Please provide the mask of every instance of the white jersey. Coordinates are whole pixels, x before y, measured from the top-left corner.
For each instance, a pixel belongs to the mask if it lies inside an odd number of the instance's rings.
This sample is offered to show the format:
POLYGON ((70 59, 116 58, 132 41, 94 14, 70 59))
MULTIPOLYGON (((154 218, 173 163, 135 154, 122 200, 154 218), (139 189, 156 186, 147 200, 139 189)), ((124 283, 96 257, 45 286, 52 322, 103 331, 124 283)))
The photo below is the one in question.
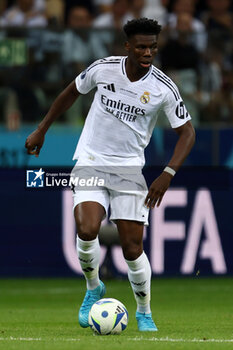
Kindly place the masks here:
POLYGON ((128 78, 126 72, 125 65, 127 57, 112 56, 97 61, 92 64, 75 79, 77 90, 82 94, 87 94, 92 88, 97 88, 94 99, 86 119, 85 124, 76 149, 73 159, 78 159, 78 165, 109 166, 115 165, 120 166, 143 166, 145 162, 144 155, 144 150, 149 142, 158 117, 159 110, 162 108, 170 123, 172 128, 177 128, 186 123, 191 118, 185 107, 177 87, 172 80, 161 71, 152 65, 147 73, 139 81, 131 82, 128 78))

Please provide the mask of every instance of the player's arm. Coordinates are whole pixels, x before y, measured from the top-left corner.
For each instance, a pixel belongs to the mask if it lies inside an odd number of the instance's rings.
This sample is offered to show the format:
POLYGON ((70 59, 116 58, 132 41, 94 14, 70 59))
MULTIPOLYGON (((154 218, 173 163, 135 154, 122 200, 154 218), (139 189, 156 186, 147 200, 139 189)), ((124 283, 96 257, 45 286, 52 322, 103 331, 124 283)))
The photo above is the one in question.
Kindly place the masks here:
POLYGON ((34 132, 30 134, 26 140, 25 146, 27 149, 27 153, 38 157, 44 142, 44 138, 47 131, 53 122, 61 115, 72 106, 80 94, 76 87, 75 81, 73 81, 63 90, 55 100, 51 106, 48 112, 44 118, 38 126, 38 127, 34 132))
MULTIPOLYGON (((171 159, 168 164, 168 167, 174 170, 176 173, 179 169, 190 152, 194 144, 195 140, 195 132, 193 127, 190 121, 189 121, 183 125, 179 127, 174 129, 178 135, 178 139, 171 159)), ((148 208, 154 208, 155 205, 159 206, 165 193, 169 186, 173 177, 173 175, 165 171, 163 171, 161 175, 154 180, 149 189, 145 202, 148 208)))

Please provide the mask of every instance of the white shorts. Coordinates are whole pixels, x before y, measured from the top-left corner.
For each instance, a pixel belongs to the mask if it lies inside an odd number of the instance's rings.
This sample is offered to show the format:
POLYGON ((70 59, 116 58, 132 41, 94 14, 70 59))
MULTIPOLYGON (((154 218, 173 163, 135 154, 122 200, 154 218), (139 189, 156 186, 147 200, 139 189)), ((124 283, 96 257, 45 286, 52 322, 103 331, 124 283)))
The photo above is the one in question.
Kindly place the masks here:
POLYGON ((141 222, 145 225, 148 225, 148 219, 149 209, 144 204, 145 199, 148 192, 146 183, 143 174, 116 174, 108 173, 94 169, 90 167, 86 168, 75 166, 72 171, 71 176, 81 179, 85 178, 90 180, 90 178, 94 179, 95 183, 95 186, 80 186, 81 182, 74 186, 73 187, 73 194, 74 208, 82 202, 91 201, 100 203, 104 208, 107 215, 110 206, 110 220, 114 222, 114 221, 119 219, 136 221, 141 222), (99 181, 99 187, 96 183, 98 183, 97 178, 105 181, 99 181))

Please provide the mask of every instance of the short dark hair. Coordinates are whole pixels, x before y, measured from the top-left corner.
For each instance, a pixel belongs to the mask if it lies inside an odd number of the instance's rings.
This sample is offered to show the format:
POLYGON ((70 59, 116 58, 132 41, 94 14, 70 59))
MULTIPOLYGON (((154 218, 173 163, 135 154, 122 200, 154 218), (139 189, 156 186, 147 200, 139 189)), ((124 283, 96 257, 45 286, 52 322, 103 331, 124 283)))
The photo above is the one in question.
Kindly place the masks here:
POLYGON ((161 32, 161 27, 156 20, 154 20, 146 18, 140 18, 138 19, 134 19, 130 21, 129 21, 124 25, 123 29, 127 37, 128 38, 129 38, 137 34, 150 35, 157 35, 161 32))

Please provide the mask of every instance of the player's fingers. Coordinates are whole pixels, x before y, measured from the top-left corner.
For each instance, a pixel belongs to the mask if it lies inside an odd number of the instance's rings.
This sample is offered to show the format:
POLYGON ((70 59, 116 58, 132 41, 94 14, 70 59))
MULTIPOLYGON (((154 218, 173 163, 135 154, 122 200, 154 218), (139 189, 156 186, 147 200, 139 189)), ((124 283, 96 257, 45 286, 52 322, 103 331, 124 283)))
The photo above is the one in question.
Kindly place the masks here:
POLYGON ((30 149, 32 149, 33 148, 29 140, 27 139, 26 138, 25 144, 25 148, 30 149))
POLYGON ((157 202, 157 207, 159 207, 164 195, 164 194, 160 196, 157 202))
POLYGON ((25 143, 25 148, 28 148, 26 149, 31 148, 33 147, 31 146, 29 141, 27 139, 25 143))
POLYGON ((144 202, 144 203, 147 207, 147 202, 148 202, 150 197, 149 192, 148 193, 144 202))
POLYGON ((150 203, 151 199, 152 197, 153 199, 153 194, 151 190, 149 190, 149 191, 146 198, 144 204, 145 202, 145 205, 149 208, 150 203))
POLYGON ((154 208, 155 205, 158 199, 157 196, 154 195, 152 196, 148 199, 147 206, 147 208, 154 208))
POLYGON ((41 147, 37 147, 36 151, 35 152, 35 156, 38 157, 40 152, 41 147))
POLYGON ((150 206, 152 210, 155 206, 158 200, 158 196, 155 196, 151 201, 151 205, 150 206))
POLYGON ((36 152, 36 148, 31 146, 27 146, 26 149, 27 147, 27 153, 31 155, 34 155, 36 152))
POLYGON ((35 153, 34 149, 31 148, 27 148, 27 154, 31 154, 31 155, 35 153))

